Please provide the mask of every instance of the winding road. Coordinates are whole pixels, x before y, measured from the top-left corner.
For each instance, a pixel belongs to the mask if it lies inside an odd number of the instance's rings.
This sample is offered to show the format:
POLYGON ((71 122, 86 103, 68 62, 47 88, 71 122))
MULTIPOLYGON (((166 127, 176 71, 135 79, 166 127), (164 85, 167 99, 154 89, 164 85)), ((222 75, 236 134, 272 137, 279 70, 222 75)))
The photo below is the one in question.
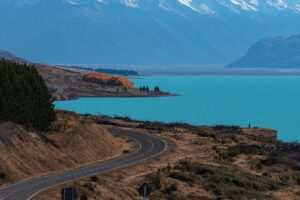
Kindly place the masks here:
POLYGON ((2 187, 0 187, 0 200, 28 200, 33 198, 34 196, 43 191, 56 186, 72 181, 97 174, 101 174, 110 170, 116 169, 128 166, 149 159, 158 155, 167 149, 167 145, 165 141, 157 137, 131 131, 129 131, 117 128, 107 128, 108 131, 114 135, 126 137, 130 139, 134 140, 139 143, 139 148, 134 152, 125 156, 119 157, 111 160, 105 161, 100 163, 78 168, 63 172, 56 173, 41 177, 31 179, 20 182, 2 187))

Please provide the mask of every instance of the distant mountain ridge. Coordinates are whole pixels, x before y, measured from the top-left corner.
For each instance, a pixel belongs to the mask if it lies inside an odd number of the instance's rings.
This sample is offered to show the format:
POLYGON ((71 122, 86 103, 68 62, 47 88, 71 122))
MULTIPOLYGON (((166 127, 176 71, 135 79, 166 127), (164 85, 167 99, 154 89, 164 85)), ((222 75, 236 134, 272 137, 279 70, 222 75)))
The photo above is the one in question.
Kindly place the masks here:
POLYGON ((228 63, 244 55, 250 45, 261 38, 280 35, 285 36, 300 33, 300 0, 153 0, 0 0, 1 11, 0 16, 0 40, 1 48, 11 51, 34 62, 56 64, 101 64, 124 65, 128 64, 141 65, 202 65, 213 64, 220 65, 228 63))
POLYGON ((262 39, 250 47, 248 52, 245 56, 238 60, 230 64, 228 67, 232 67, 253 68, 257 67, 264 68, 300 68, 300 35, 295 35, 288 37, 278 37, 262 39))
POLYGON ((25 60, 18 57, 12 53, 5 51, 0 49, 0 59, 12 60, 21 61, 21 60, 23 61, 25 60))

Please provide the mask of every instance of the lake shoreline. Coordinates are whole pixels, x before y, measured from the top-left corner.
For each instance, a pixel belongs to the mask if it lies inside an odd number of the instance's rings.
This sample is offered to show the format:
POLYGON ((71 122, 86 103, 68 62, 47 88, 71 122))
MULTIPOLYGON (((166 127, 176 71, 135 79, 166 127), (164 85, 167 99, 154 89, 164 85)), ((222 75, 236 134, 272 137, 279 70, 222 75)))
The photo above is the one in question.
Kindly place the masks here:
POLYGON ((300 77, 249 77, 191 76, 182 76, 178 77, 168 76, 152 76, 132 80, 136 88, 147 84, 151 88, 158 84, 162 90, 168 91, 173 94, 179 94, 181 95, 161 96, 161 98, 118 97, 120 98, 108 97, 81 98, 76 100, 61 102, 55 102, 56 108, 63 109, 76 112, 80 114, 96 114, 128 116, 134 119, 168 122, 185 122, 196 125, 216 125, 220 124, 231 125, 238 125, 242 127, 249 126, 266 127, 278 130, 278 138, 283 141, 300 141, 300 128, 298 125, 300 118, 299 114, 300 110, 300 77))
POLYGON ((164 70, 156 69, 154 66, 153 68, 145 69, 140 69, 139 74, 142 76, 300 76, 300 68, 236 68, 216 67, 199 67, 201 68, 190 67, 184 68, 186 67, 180 67, 170 70, 164 70))
POLYGON ((152 98, 167 97, 171 97, 180 96, 179 94, 175 94, 164 92, 160 93, 162 94, 150 95, 152 94, 146 95, 104 95, 86 96, 79 96, 73 97, 66 99, 61 99, 55 100, 56 102, 63 101, 77 100, 81 98, 114 98, 152 98))

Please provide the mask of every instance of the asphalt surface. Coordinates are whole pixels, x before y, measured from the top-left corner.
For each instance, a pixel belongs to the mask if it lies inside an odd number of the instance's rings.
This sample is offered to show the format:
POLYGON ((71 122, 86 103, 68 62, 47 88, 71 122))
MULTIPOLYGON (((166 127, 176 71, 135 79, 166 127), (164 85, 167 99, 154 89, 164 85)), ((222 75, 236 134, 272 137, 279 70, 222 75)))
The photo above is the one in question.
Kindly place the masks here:
POLYGON ((153 136, 148 135, 130 131, 126 131, 121 129, 115 128, 108 128, 109 132, 115 135, 123 136, 136 141, 140 144, 138 150, 125 156, 120 157, 110 160, 80 168, 70 170, 32 179, 1 187, 0 188, 0 200, 28 200, 32 198, 39 193, 50 188, 75 180, 94 175, 103 173, 111 170, 128 166, 151 158, 156 156, 166 150, 167 146, 164 140, 153 136))

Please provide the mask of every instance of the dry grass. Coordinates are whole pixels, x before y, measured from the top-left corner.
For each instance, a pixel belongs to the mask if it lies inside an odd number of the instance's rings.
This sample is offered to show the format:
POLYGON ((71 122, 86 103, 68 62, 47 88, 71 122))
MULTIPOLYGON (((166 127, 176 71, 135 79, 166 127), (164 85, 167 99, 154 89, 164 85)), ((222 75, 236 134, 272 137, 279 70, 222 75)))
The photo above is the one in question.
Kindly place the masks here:
MULTIPOLYGON (((298 158, 293 152, 296 146, 274 142, 274 131, 267 129, 242 129, 235 127, 194 127, 183 124, 175 124, 169 125, 157 123, 147 123, 118 118, 114 119, 104 117, 101 121, 100 117, 86 116, 80 118, 88 124, 95 120, 100 123, 118 126, 131 130, 136 130, 162 137, 168 141, 169 148, 168 152, 150 161, 114 171, 94 177, 87 178, 57 187, 38 195, 35 199, 51 200, 60 199, 60 188, 68 186, 75 186, 79 196, 84 196, 91 200, 113 200, 126 199, 131 200, 140 199, 136 190, 144 181, 152 185, 154 191, 149 198, 150 200, 167 199, 178 200, 193 199, 215 199, 219 197, 226 199, 299 199, 300 191, 300 174, 295 165, 298 158), (275 156, 272 152, 273 146, 278 147, 292 147, 292 148, 275 156), (265 136, 259 140, 257 136, 259 131, 265 136), (186 161, 187 165, 181 162, 186 161)), ((68 115, 68 120, 64 117, 57 125, 53 124, 54 133, 47 133, 47 137, 54 146, 58 145, 62 148, 70 142, 64 143, 64 137, 56 133, 62 131, 67 135, 73 132, 74 120, 81 123, 77 116, 68 115), (61 123, 66 120, 69 123, 61 123)), ((70 144, 77 144, 77 140, 73 140, 70 144)), ((128 145, 128 150, 134 147, 128 145)))
POLYGON ((1 131, 0 136, 6 135, 6 138, 0 137, 0 172, 3 173, 3 179, 0 178, 0 184, 11 182, 45 174, 56 171, 64 170, 108 159, 120 155, 125 150, 130 148, 128 143, 123 139, 115 137, 106 132, 103 128, 92 121, 87 120, 74 114, 66 112, 58 112, 57 119, 52 126, 50 131, 45 133, 30 132, 18 125, 11 123, 7 123, 1 124, 1 131))
MULTIPOLYGON (((76 186, 79 196, 83 195, 92 200, 98 200, 141 199, 135 190, 145 181, 152 185, 154 191, 149 198, 151 200, 165 199, 180 200, 190 199, 194 200, 203 199, 209 199, 213 200, 220 196, 224 199, 281 199, 285 196, 289 199, 295 199, 299 198, 299 186, 296 185, 297 181, 292 179, 300 173, 292 169, 287 165, 275 166, 262 166, 258 164, 261 160, 265 159, 270 155, 266 152, 262 153, 251 147, 267 144, 271 144, 267 141, 274 141, 274 131, 267 129, 236 129, 234 126, 234 133, 231 133, 232 128, 223 127, 227 130, 219 130, 220 128, 201 127, 195 128, 183 124, 171 125, 166 125, 158 123, 153 123, 130 122, 130 120, 112 119, 105 118, 105 120, 98 120, 98 122, 120 126, 135 130, 144 131, 167 139, 170 148, 168 152, 160 157, 148 162, 98 176, 99 180, 95 182, 88 178, 64 185, 65 186, 76 186), (178 170, 181 160, 191 162, 195 170, 178 170), (222 157, 227 154, 234 149, 234 156, 227 158, 222 157), (257 137, 258 132, 263 133, 263 138, 260 142, 257 137), (159 180, 160 184, 157 184, 157 180, 158 169, 160 176, 159 180), (202 169, 203 174, 197 173, 197 169, 202 169), (178 176, 171 176, 175 171, 178 176), (239 148, 241 144, 245 145, 239 148), (291 178, 288 181, 286 177, 291 178)), ((36 199, 58 199, 61 186, 40 194, 36 199)))

